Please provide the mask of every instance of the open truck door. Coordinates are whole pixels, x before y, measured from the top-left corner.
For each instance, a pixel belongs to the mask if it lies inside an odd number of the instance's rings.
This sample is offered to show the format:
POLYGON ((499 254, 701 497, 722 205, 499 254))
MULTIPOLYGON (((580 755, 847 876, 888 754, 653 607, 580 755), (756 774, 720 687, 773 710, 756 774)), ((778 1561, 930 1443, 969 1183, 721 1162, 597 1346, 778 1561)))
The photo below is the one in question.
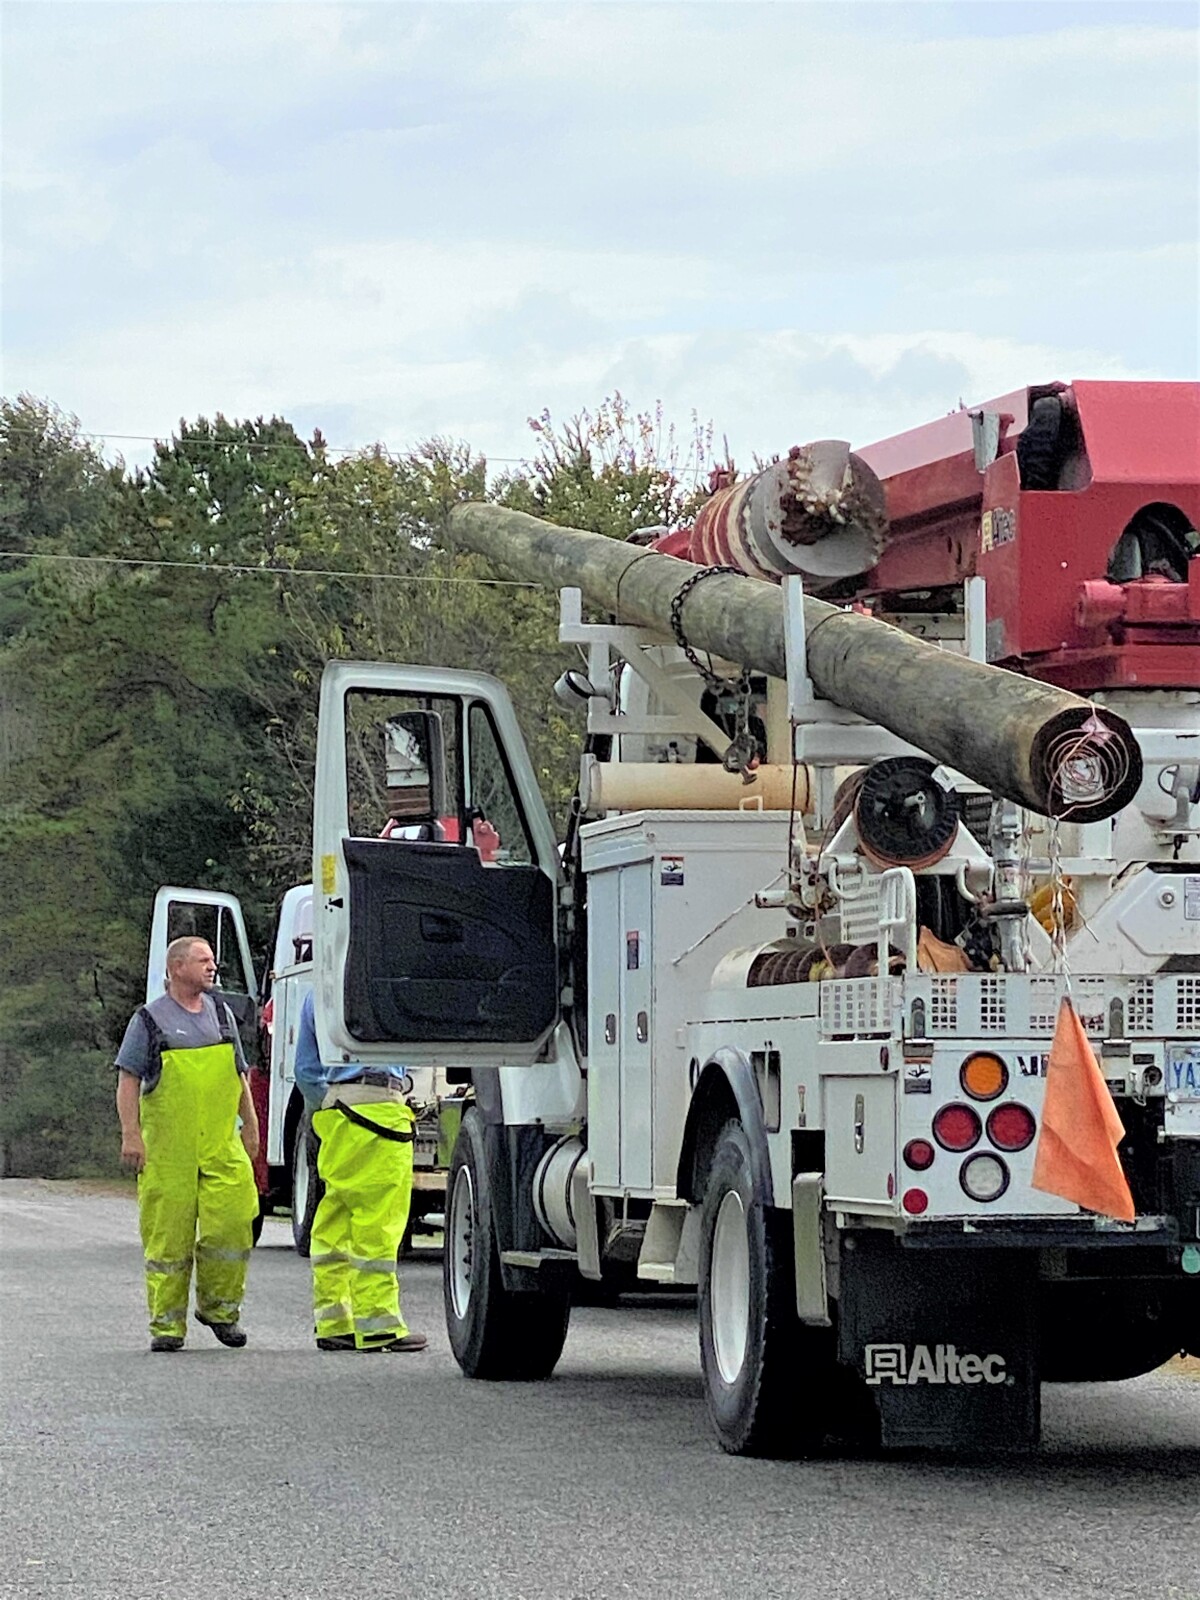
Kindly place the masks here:
POLYGON ((237 1021, 247 1060, 253 1064, 258 1056, 257 1019, 257 982, 239 899, 223 892, 169 886, 160 888, 155 898, 147 969, 146 1000, 151 1001, 164 993, 166 982, 166 949, 174 939, 188 935, 206 940, 214 952, 218 969, 217 993, 229 1007, 237 1021))
POLYGON ((506 689, 487 675, 433 668, 340 662, 328 665, 321 682, 314 812, 314 945, 317 1032, 322 1059, 424 1065, 516 1066, 537 1060, 559 1017, 556 909, 559 862, 555 838, 506 689))

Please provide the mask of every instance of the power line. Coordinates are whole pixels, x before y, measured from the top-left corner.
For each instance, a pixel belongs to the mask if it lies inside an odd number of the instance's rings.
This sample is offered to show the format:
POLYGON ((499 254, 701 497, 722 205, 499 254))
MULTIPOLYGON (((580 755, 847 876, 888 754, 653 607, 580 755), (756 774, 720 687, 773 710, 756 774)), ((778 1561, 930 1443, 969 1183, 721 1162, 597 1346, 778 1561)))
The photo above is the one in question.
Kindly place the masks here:
MULTIPOLYGON (((323 443, 318 447, 297 437, 295 442, 257 440, 236 436, 224 438, 212 435, 171 435, 165 439, 159 435, 139 435, 72 429, 74 437, 93 441, 118 440, 124 442, 149 442, 155 444, 208 444, 221 449, 232 444, 248 450, 267 451, 309 452, 315 448, 332 455, 353 455, 376 452, 390 460, 403 460, 406 453, 389 450, 377 442, 366 445, 339 447, 323 443)), ((43 437, 43 430, 31 427, 9 426, 3 432, 24 437, 43 437)), ((481 452, 470 452, 481 461, 495 461, 507 464, 523 464, 527 458, 488 456, 481 452)))
POLYGON ((251 566, 229 563, 148 558, 125 558, 112 556, 0 550, 0 558, 114 565, 118 566, 175 568, 217 573, 223 572, 256 575, 281 575, 289 577, 325 577, 378 579, 399 583, 430 583, 473 584, 479 586, 539 588, 543 586, 524 580, 509 580, 392 573, 354 569, 320 569, 270 565, 251 566))
MULTIPOLYGON (((232 445, 254 452, 308 452, 314 448, 311 444, 298 438, 294 443, 248 439, 243 437, 221 438, 210 435, 172 435, 166 440, 159 436, 74 430, 74 437, 95 441, 147 442, 169 446, 179 444, 207 444, 219 449, 232 445)), ((367 454, 377 454, 394 463, 411 458, 412 452, 392 451, 375 442, 367 445, 339 447, 321 443, 320 450, 329 455, 351 456, 367 454)), ((494 463, 534 468, 536 461, 528 457, 501 457, 471 450, 472 461, 485 465, 494 463)), ((634 467, 652 466, 671 473, 701 470, 699 458, 694 469, 656 458, 646 461, 634 461, 634 467)), ((9 426, 2 431, 16 436, 43 437, 43 430, 29 427, 9 426)))

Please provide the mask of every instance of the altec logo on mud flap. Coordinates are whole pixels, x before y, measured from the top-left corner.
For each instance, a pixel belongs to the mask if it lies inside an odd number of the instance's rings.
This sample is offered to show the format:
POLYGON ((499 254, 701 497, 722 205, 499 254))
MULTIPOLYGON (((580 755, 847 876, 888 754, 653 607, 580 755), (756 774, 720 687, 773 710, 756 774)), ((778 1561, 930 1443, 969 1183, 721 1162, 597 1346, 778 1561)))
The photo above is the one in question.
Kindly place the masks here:
POLYGON ((953 1344, 915 1345, 911 1352, 902 1344, 870 1344, 865 1347, 865 1381, 869 1384, 913 1385, 920 1383, 947 1385, 1003 1384, 1007 1377, 1005 1358, 997 1354, 981 1355, 959 1353, 953 1344))

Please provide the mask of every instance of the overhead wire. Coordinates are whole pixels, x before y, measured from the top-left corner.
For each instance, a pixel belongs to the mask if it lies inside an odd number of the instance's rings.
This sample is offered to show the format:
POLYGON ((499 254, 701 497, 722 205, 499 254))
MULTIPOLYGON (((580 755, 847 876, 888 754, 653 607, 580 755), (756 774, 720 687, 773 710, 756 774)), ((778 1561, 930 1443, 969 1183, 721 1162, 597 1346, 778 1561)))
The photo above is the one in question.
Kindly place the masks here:
MULTIPOLYGON (((378 455, 390 461, 399 462, 413 457, 414 450, 390 450, 378 442, 352 446, 333 446, 323 442, 318 446, 297 436, 293 441, 252 439, 237 435, 188 434, 163 436, 80 430, 73 430, 76 438, 92 441, 111 441, 149 443, 169 448, 179 445, 208 445, 218 449, 230 447, 263 454, 274 452, 301 453, 315 452, 340 456, 365 456, 378 455)), ((493 463, 533 468, 536 464, 536 456, 508 457, 475 450, 464 442, 472 465, 493 463)), ((636 467, 651 466, 674 473, 698 473, 702 469, 699 463, 693 465, 654 458, 633 462, 636 467)), ((43 429, 13 425, 3 428, 5 433, 23 437, 43 437, 43 429)))
POLYGON ((149 557, 141 558, 28 551, 0 550, 0 558, 139 567, 155 567, 255 575, 265 574, 292 577, 325 577, 355 579, 377 579, 401 583, 442 583, 538 589, 542 586, 529 581, 365 571, 360 569, 332 569, 270 565, 252 565, 199 560, 191 561, 149 557))
MULTIPOLYGON (((168 447, 181 444, 207 444, 221 449, 233 445, 241 449, 262 453, 273 452, 318 451, 333 455, 378 454, 390 460, 402 460, 412 452, 390 450, 377 442, 353 446, 333 446, 323 442, 318 446, 297 436, 294 441, 249 439, 238 435, 222 436, 209 434, 147 435, 85 430, 73 430, 75 437, 92 441, 115 441, 162 444, 168 447)), ((472 457, 479 460, 522 465, 529 458, 492 456, 471 450, 472 457)), ((43 437, 43 430, 31 427, 7 426, 3 432, 24 437, 43 437)))

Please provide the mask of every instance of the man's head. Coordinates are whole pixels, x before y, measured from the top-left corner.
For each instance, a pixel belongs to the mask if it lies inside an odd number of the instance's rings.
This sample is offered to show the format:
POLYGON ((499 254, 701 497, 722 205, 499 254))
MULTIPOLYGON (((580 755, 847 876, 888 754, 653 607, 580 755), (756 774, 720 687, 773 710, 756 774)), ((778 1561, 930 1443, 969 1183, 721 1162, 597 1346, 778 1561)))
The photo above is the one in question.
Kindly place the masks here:
POLYGON ((167 947, 166 958, 167 988, 174 994, 194 997, 212 989, 216 984, 217 968, 212 949, 206 940, 191 935, 173 940, 167 947))

